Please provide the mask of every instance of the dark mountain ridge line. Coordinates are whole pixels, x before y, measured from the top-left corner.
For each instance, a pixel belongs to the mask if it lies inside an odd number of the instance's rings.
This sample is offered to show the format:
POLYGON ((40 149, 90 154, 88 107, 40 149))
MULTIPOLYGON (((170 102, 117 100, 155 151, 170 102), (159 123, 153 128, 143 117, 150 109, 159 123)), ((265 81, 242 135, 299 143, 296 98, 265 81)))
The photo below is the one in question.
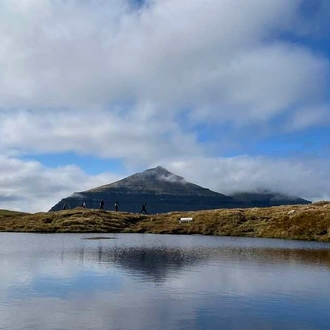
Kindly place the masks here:
POLYGON ((156 168, 148 169, 143 172, 134 174, 118 181, 80 192, 75 192, 71 196, 64 198, 50 209, 50 211, 57 211, 62 209, 65 203, 67 208, 73 208, 81 206, 84 201, 88 208, 98 208, 101 200, 105 201, 104 208, 107 210, 113 210, 115 201, 119 201, 119 210, 135 213, 141 211, 141 204, 146 203, 149 214, 165 213, 173 211, 191 211, 206 210, 224 208, 234 208, 265 207, 277 205, 306 204, 311 202, 300 198, 292 197, 285 198, 284 194, 265 194, 241 193, 230 196, 225 195, 186 181, 183 177, 175 175, 158 165, 156 168))

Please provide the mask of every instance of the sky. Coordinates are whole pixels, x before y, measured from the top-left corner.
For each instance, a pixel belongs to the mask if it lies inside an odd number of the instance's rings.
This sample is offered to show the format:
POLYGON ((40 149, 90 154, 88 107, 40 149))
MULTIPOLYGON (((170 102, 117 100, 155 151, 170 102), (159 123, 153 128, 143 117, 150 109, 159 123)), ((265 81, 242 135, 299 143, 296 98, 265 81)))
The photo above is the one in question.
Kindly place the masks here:
POLYGON ((47 211, 61 199, 73 193, 113 182, 135 173, 160 165, 189 181, 225 194, 238 192, 267 190, 298 196, 313 201, 330 199, 330 88, 329 70, 330 66, 330 2, 326 0, 42 0, 0 0, 0 208, 30 212, 47 211))

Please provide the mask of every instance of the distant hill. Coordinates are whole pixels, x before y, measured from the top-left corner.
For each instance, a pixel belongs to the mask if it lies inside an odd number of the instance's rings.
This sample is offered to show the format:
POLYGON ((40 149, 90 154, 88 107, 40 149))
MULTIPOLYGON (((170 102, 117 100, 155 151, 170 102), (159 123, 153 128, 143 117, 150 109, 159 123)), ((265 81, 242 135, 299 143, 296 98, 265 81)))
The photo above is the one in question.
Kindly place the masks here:
MULTIPOLYGON (((52 207, 50 211, 61 210, 65 202, 69 209, 80 206, 85 200, 87 208, 99 208, 100 199, 103 199, 105 203, 104 208, 108 210, 113 210, 116 199, 119 205, 119 211, 123 211, 136 213, 140 211, 142 203, 147 203, 146 208, 149 214, 172 212, 170 211, 192 211, 213 209, 258 206, 266 206, 270 199, 268 195, 263 199, 261 195, 249 194, 240 194, 229 196, 216 192, 210 190, 189 182, 182 177, 174 174, 159 166, 130 176, 116 182, 81 192, 76 192, 70 196, 63 199, 52 207)), ((295 201, 305 201, 301 199, 283 199, 282 203, 276 205, 296 204, 295 201)))
POLYGON ((274 193, 267 191, 262 191, 264 192, 252 193, 247 192, 237 193, 230 195, 233 198, 244 205, 241 207, 264 207, 275 206, 288 205, 307 204, 311 203, 310 201, 297 197, 283 194, 279 193, 274 193))

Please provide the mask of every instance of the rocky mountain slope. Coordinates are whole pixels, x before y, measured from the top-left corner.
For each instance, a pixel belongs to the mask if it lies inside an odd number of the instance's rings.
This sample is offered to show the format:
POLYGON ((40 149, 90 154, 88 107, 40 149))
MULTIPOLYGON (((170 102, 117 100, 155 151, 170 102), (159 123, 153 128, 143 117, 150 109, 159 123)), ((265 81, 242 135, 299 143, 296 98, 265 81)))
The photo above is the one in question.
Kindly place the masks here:
POLYGON ((149 214, 164 213, 174 211, 193 211, 226 208, 281 205, 290 204, 302 204, 310 202, 300 199, 281 200, 282 204, 272 204, 271 196, 267 195, 264 199, 259 196, 244 194, 233 196, 229 196, 216 192, 210 190, 189 182, 182 177, 176 175, 168 171, 162 167, 159 166, 140 173, 135 174, 119 181, 82 192, 77 192, 70 196, 63 199, 51 208, 51 211, 57 211, 62 209, 64 204, 70 209, 81 206, 85 201, 87 208, 99 208, 99 204, 102 198, 104 201, 104 208, 107 210, 113 210, 115 201, 118 201, 119 207, 119 211, 123 211, 136 213, 142 210, 141 204, 146 203, 146 208, 149 214))

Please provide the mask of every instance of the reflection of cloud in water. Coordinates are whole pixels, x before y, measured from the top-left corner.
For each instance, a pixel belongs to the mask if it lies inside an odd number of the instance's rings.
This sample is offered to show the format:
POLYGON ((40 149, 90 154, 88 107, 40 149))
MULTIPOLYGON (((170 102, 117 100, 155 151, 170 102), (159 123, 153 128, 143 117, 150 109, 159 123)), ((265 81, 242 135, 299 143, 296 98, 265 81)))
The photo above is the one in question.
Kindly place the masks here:
MULTIPOLYGON (((252 267, 271 265, 272 267, 284 265, 288 266, 301 265, 330 268, 330 250, 326 249, 296 249, 274 248, 236 247, 232 246, 226 247, 192 247, 188 248, 182 247, 136 247, 132 248, 122 247, 117 247, 99 246, 96 248, 85 252, 81 249, 78 256, 82 262, 97 262, 100 267, 118 266, 126 270, 130 275, 139 276, 143 276, 145 280, 159 282, 164 282, 167 278, 188 270, 193 270, 197 264, 203 264, 212 262, 219 263, 225 262, 230 263, 243 263, 252 267)), ((75 258, 72 254, 69 258, 75 258)))
MULTIPOLYGON (((293 248, 273 247, 236 244, 229 239, 221 240, 214 240, 217 244, 204 245, 200 242, 212 242, 214 238, 196 237, 196 244, 186 246, 182 243, 187 237, 176 236, 176 244, 167 244, 151 245, 147 243, 133 246, 127 244, 131 235, 123 235, 114 241, 105 241, 101 242, 90 240, 88 244, 75 244, 42 250, 37 253, 28 251, 12 259, 10 265, 4 260, 0 262, 0 276, 4 279, 13 277, 9 269, 14 268, 16 259, 20 268, 25 267, 16 275, 25 278, 30 278, 32 273, 38 273, 42 276, 47 276, 70 279, 80 276, 79 272, 88 270, 94 272, 107 274, 114 272, 116 268, 120 269, 136 279, 160 283, 164 282, 168 279, 190 271, 194 271, 198 265, 214 263, 221 264, 232 264, 241 263, 247 266, 256 268, 258 264, 262 267, 269 267, 273 268, 277 266, 293 267, 299 265, 322 267, 330 268, 330 250, 325 248, 330 246, 325 244, 324 249, 305 249, 301 247, 293 248)), ((245 242, 256 242, 254 240, 245 242)))
POLYGON ((82 240, 79 236, 45 236, 25 236, 26 241, 20 239, 10 248, 0 241, 0 277, 6 278, 0 285, 0 328, 14 330, 24 328, 45 329, 152 329, 217 328, 252 329, 263 329, 272 325, 276 328, 322 328, 330 318, 328 308, 330 301, 329 245, 312 245, 301 243, 294 246, 289 242, 204 237, 117 235, 119 239, 99 242, 82 240))
POLYGON ((45 276, 35 275, 27 286, 22 283, 17 283, 11 286, 7 289, 8 297, 5 301, 7 302, 11 302, 17 299, 30 299, 31 296, 36 297, 57 297, 63 299, 67 299, 83 292, 85 296, 91 294, 97 291, 107 290, 109 292, 116 292, 120 291, 122 285, 123 279, 122 277, 111 274, 107 274, 107 276, 101 276, 96 272, 85 271, 80 273, 68 280, 50 275, 45 276))
POLYGON ((199 265, 214 263, 244 263, 256 266, 257 264, 274 266, 283 264, 288 266, 303 265, 330 268, 330 253, 329 244, 314 244, 303 242, 297 242, 270 240, 191 236, 127 235, 114 235, 119 239, 98 241, 92 240, 81 240, 87 235, 21 235, 17 236, 16 244, 0 243, 0 275, 3 281, 18 280, 25 282, 31 278, 31 274, 37 273, 41 276, 49 276, 68 279, 78 277, 80 272, 88 270, 107 274, 117 268, 122 270, 135 277, 144 280, 161 283, 188 270, 192 271, 199 265), (15 269, 17 274, 12 274, 15 269))
POLYGON ((234 248, 214 249, 210 256, 213 259, 220 259, 239 262, 247 262, 265 264, 295 264, 317 266, 326 266, 330 268, 330 249, 304 249, 268 248, 267 247, 261 248, 250 247, 248 248, 240 248, 232 247, 234 248))
POLYGON ((85 291, 61 299, 53 297, 38 297, 30 296, 28 301, 17 300, 13 302, 9 308, 0 308, 0 325, 7 325, 10 330, 27 328, 40 329, 174 329, 228 329, 264 329, 269 327, 281 329, 321 328, 328 314, 329 292, 319 292, 318 296, 310 295, 302 299, 290 294, 290 286, 295 282, 297 288, 310 287, 310 283, 317 280, 316 285, 323 287, 325 280, 329 280, 329 276, 324 276, 323 282, 319 281, 322 277, 316 277, 312 270, 300 273, 298 268, 295 273, 285 274, 285 281, 281 276, 281 271, 274 272, 273 277, 268 277, 263 273, 245 271, 245 267, 225 267, 221 268, 214 266, 208 267, 206 265, 197 272, 191 272, 187 270, 181 274, 180 278, 171 277, 163 286, 153 286, 146 282, 127 281, 120 291, 112 292, 107 287, 93 292, 85 291), (273 293, 275 288, 281 290, 275 296, 273 293), (246 295, 238 291, 243 288, 246 295), (308 313, 302 312, 308 309, 308 313), (250 286, 248 291, 246 285, 250 286))
POLYGON ((16 280, 10 292, 11 298, 24 294, 28 297, 31 293, 38 296, 48 296, 66 298, 82 290, 86 293, 105 290, 112 293, 123 289, 123 285, 135 291, 136 281, 147 283, 153 282, 161 285, 166 289, 178 291, 197 288, 211 295, 215 292, 221 292, 225 295, 229 294, 248 295, 295 290, 305 286, 316 287, 328 278, 321 272, 314 272, 314 266, 327 272, 330 258, 330 250, 302 250, 261 248, 239 248, 231 246, 222 248, 197 247, 193 248, 155 247, 138 247, 134 248, 98 245, 92 247, 69 250, 61 253, 61 263, 54 256, 33 270, 34 276, 30 273, 28 284, 20 278, 16 280), (286 274, 286 281, 282 282, 274 281, 274 276, 281 277, 284 270, 286 274), (310 281, 313 277, 315 285, 310 281), (125 281, 129 277, 129 283, 125 281))

